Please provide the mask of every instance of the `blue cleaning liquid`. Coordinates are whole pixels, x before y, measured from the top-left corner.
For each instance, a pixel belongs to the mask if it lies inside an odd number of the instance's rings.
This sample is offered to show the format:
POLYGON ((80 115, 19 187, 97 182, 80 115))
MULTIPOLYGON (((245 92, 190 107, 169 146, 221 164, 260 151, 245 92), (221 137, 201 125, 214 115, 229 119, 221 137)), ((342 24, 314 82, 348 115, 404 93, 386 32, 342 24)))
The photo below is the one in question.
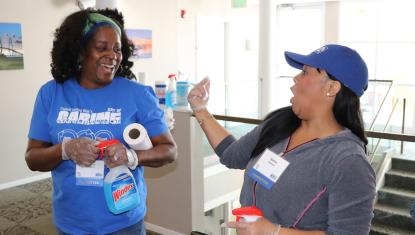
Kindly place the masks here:
POLYGON ((140 197, 139 197, 137 185, 133 176, 129 170, 126 166, 121 165, 110 169, 104 180, 104 192, 107 205, 110 211, 114 214, 119 214, 130 210, 136 207, 140 204, 140 197))
POLYGON ((169 89, 166 93, 166 97, 165 102, 166 107, 171 108, 175 108, 176 106, 176 91, 174 90, 170 91, 169 89))
POLYGON ((177 99, 176 88, 176 84, 175 77, 170 77, 169 75, 169 79, 170 79, 166 93, 165 102, 166 107, 168 108, 172 108, 174 109, 176 105, 177 99))

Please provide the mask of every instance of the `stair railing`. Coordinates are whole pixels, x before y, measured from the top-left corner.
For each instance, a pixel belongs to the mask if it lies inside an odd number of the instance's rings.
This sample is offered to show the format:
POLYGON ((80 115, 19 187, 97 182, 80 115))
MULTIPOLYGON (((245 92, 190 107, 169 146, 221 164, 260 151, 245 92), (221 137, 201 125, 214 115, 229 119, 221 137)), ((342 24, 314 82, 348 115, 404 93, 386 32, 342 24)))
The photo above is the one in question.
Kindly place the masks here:
POLYGON ((373 119, 370 124, 368 129, 369 131, 373 131, 374 124, 375 124, 380 113, 382 109, 387 98, 388 97, 393 84, 393 80, 379 80, 373 79, 375 80, 370 79, 369 82, 382 82, 389 83, 389 85, 384 97, 383 98, 378 110, 377 111, 374 118, 373 119))
MULTIPOLYGON (((382 131, 385 132, 386 130, 389 126, 390 121, 393 115, 400 100, 401 99, 397 98, 396 101, 391 101, 393 102, 392 109, 389 115, 384 127, 382 131)), ((376 153, 379 147, 380 143, 382 139, 383 138, 379 138, 376 145, 375 146, 369 158, 369 162, 372 163, 376 153)))
MULTIPOLYGON (((401 134, 404 134, 405 132, 405 127, 406 111, 406 98, 403 98, 403 110, 402 119, 401 134)), ((404 141, 401 141, 400 152, 401 156, 403 153, 404 145, 404 141)))

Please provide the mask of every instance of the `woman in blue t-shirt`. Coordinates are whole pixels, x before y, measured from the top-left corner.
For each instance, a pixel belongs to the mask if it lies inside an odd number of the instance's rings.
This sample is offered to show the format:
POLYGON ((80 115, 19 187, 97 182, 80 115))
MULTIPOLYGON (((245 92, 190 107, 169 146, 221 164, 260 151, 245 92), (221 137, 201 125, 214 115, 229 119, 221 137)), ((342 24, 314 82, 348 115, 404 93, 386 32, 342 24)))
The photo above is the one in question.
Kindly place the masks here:
POLYGON ((29 168, 34 171, 51 171, 53 182, 53 212, 54 222, 59 234, 145 234, 143 222, 146 211, 146 186, 143 175, 143 166, 158 167, 174 161, 177 154, 176 145, 164 121, 164 112, 159 108, 157 99, 151 87, 145 86, 132 81, 134 77, 130 69, 133 63, 128 60, 132 53, 134 46, 129 42, 124 29, 124 22, 122 14, 116 10, 95 10, 87 9, 70 14, 56 31, 53 44, 51 70, 54 79, 43 85, 37 95, 28 136, 29 140, 26 152, 26 161, 29 168), (123 164, 129 167, 136 182, 140 202, 138 206, 124 213, 112 215, 106 204, 103 187, 103 179, 109 169, 123 164), (147 150, 131 150, 123 140, 123 131, 130 123, 138 123, 145 127, 154 148, 147 150), (100 140, 117 139, 121 142, 110 146, 105 149, 103 161, 97 159, 100 152, 96 145, 100 140))

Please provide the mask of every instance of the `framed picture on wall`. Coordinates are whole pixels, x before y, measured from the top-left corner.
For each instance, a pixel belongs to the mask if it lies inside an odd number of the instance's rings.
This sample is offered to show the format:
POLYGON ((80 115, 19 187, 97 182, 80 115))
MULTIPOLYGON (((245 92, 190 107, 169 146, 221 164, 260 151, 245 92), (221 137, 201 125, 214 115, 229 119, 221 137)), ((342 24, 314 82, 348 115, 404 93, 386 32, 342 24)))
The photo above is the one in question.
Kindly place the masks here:
POLYGON ((23 69, 23 50, 22 41, 21 24, 17 23, 0 23, 0 70, 12 70, 23 69))
POLYGON ((134 52, 132 56, 132 58, 139 59, 145 59, 152 58, 152 32, 151 30, 143 29, 126 29, 126 32, 129 39, 134 45, 134 52))

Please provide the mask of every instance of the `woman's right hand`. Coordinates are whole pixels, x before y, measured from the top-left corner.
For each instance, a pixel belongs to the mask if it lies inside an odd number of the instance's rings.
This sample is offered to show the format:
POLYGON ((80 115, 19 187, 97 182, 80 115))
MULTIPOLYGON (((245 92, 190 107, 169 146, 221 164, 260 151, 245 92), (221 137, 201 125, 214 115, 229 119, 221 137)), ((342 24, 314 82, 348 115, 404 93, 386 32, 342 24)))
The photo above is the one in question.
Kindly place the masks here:
POLYGON ((226 222, 221 225, 221 227, 234 228, 236 229, 236 233, 239 235, 278 235, 281 229, 280 225, 276 225, 271 223, 271 222, 264 218, 260 218, 260 219, 254 222, 248 222, 238 221, 240 222, 232 221, 226 222))
POLYGON ((207 107, 208 102, 209 98, 210 83, 210 79, 206 76, 205 78, 193 87, 189 93, 188 97, 187 98, 190 105, 191 109, 195 112, 199 111, 207 107))
POLYGON ((97 141, 91 139, 85 138, 78 138, 74 139, 64 139, 62 142, 62 160, 73 160, 76 164, 84 166, 89 166, 94 163, 100 152, 99 148, 96 147, 97 141))

